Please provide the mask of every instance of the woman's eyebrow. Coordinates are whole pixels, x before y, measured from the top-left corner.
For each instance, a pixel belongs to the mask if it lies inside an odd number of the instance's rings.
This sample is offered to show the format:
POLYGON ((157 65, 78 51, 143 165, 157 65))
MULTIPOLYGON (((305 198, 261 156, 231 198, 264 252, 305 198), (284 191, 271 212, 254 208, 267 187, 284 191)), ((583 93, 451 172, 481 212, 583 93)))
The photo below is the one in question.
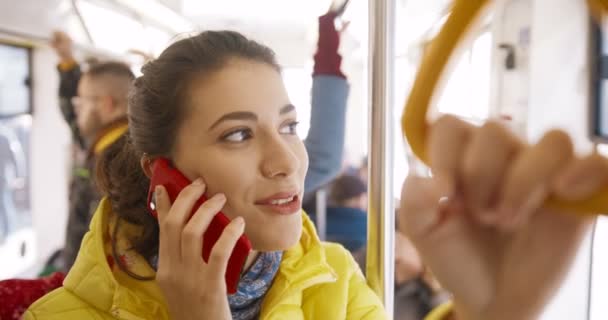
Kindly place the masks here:
POLYGON ((213 123, 209 129, 210 130, 214 129, 216 127, 221 123, 225 121, 234 120, 242 120, 257 121, 258 118, 256 114, 252 112, 240 111, 236 111, 238 112, 234 112, 226 114, 221 117, 216 121, 213 123))
MULTIPOLYGON (((210 131, 216 127, 220 124, 225 121, 234 120, 242 120, 257 121, 258 119, 257 115, 253 112, 241 111, 235 111, 237 112, 232 112, 224 115, 214 122, 209 129, 210 131)), ((287 104, 281 108, 280 113, 282 115, 289 113, 296 110, 295 106, 292 104, 287 104)))
POLYGON ((283 107, 282 107, 280 111, 280 115, 283 115, 290 112, 295 111, 296 108, 295 107, 293 104, 288 104, 283 107))

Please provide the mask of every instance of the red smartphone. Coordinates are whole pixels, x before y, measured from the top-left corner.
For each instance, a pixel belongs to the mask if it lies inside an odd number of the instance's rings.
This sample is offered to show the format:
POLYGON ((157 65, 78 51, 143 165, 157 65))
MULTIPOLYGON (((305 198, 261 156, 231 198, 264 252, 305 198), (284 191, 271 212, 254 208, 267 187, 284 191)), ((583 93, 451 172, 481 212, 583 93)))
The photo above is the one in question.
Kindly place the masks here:
MULTIPOLYGON (((166 189, 172 203, 175 201, 178 195, 183 188, 191 184, 191 181, 183 175, 180 171, 173 167, 170 161, 164 158, 157 158, 152 165, 152 174, 147 204, 151 214, 157 219, 157 215, 154 194, 156 186, 161 185, 166 189)), ((251 244, 248 238, 243 234, 238 240, 232 253, 229 259, 225 277, 226 284, 229 294, 236 294, 239 279, 248 255, 252 248, 251 244)), ((222 212, 218 212, 213 219, 205 232, 202 239, 203 243, 202 256, 203 260, 207 263, 211 250, 221 235, 225 227, 230 223, 230 219, 225 216, 222 212)), ((194 205, 190 218, 196 211, 207 199, 203 194, 194 205)))

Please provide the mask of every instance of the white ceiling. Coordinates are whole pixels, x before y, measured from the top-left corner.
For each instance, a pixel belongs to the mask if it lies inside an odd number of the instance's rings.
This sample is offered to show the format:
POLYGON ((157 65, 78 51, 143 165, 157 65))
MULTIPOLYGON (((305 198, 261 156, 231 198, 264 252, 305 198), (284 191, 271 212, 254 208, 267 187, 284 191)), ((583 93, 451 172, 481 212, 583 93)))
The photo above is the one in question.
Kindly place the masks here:
POLYGON ((51 30, 61 23, 65 23, 68 18, 68 12, 72 8, 65 0, 21 0, 17 1, 5 0, 0 0, 0 28, 22 32, 43 37, 48 36, 51 30))
POLYGON ((285 23, 293 25, 305 25, 309 23, 328 9, 332 0, 261 0, 257 1, 245 0, 225 0, 221 1, 213 0, 182 0, 181 13, 186 16, 202 19, 198 21, 204 23, 204 18, 209 17, 220 17, 226 19, 251 21, 255 21, 266 24, 285 23))
MULTIPOLYGON (((316 37, 317 17, 327 11, 333 0, 261 0, 257 1, 245 0, 163 0, 170 1, 171 5, 181 7, 180 13, 203 28, 233 28, 254 36, 274 47, 281 47, 287 40, 302 48, 303 43, 307 50, 300 50, 290 54, 297 55, 304 52, 308 55, 313 49, 316 37)), ((396 37, 398 55, 404 53, 410 45, 415 42, 435 23, 439 20, 441 14, 451 0, 396 0, 397 15, 396 37)), ((345 54, 353 54, 363 59, 367 54, 368 20, 368 0, 352 0, 344 15, 345 19, 350 21, 350 25, 344 37, 345 54)))
MULTIPOLYGON (((185 17, 201 30, 208 29, 235 29, 263 42, 276 50, 282 63, 286 65, 302 65, 309 62, 314 50, 317 37, 317 17, 328 9, 333 0, 158 0, 138 0, 137 3, 161 2, 185 17)), ((86 43, 87 39, 76 16, 70 10, 70 0, 0 0, 0 28, 10 28, 41 36, 48 36, 51 30, 59 28, 68 28, 77 41, 86 43)), ((426 31, 434 23, 450 0, 397 0, 397 52, 402 52, 426 31)), ((343 54, 361 60, 366 59, 367 51, 368 15, 368 0, 352 0, 343 17, 352 22, 343 38, 343 54)), ((132 0, 86 0, 109 3, 115 6, 124 5, 132 0)), ((139 6, 145 10, 145 6, 139 6)))

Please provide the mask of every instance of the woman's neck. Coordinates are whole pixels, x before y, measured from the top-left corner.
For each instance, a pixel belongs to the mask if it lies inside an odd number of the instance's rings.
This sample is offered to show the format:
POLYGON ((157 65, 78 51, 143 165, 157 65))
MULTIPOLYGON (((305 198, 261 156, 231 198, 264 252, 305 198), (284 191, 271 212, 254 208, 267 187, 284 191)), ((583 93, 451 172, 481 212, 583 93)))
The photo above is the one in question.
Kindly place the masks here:
POLYGON ((249 254, 247 258, 243 269, 243 273, 246 273, 253 264, 259 255, 259 252, 257 251, 252 250, 249 254))

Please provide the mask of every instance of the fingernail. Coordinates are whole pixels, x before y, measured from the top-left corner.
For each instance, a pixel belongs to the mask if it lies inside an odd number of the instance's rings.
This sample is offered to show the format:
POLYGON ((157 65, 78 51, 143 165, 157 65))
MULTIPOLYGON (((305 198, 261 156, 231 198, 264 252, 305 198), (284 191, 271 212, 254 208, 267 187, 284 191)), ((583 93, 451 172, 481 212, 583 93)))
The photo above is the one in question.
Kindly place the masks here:
POLYGON ((542 204, 543 200, 546 198, 547 194, 547 188, 544 186, 539 186, 532 192, 526 202, 522 205, 521 210, 522 213, 528 213, 539 208, 542 204))
POLYGON ((202 178, 196 178, 198 179, 194 180, 192 184, 195 185, 203 185, 204 183, 202 178))
POLYGON ((226 197, 223 193, 219 193, 214 196, 214 197, 218 202, 222 202, 226 201, 226 197))
POLYGON ((245 222, 243 218, 239 216, 233 220, 236 226, 240 228, 244 231, 244 228, 245 222))
POLYGON ((508 209, 501 211, 501 224, 504 230, 513 230, 526 221, 526 220, 534 211, 539 209, 544 201, 547 195, 547 188, 544 186, 540 186, 530 193, 530 195, 522 205, 517 209, 508 209))
POLYGON ((436 181, 437 189, 440 195, 443 196, 449 197, 453 195, 453 185, 452 180, 444 176, 437 176, 436 181))

